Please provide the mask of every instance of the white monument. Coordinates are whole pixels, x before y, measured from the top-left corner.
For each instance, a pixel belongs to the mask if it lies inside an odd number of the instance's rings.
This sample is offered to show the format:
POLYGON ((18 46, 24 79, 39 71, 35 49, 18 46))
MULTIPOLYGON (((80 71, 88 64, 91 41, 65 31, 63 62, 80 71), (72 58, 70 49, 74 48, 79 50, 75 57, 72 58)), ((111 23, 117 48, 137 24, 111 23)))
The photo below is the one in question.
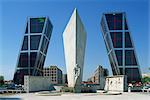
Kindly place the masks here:
POLYGON ((107 91, 112 91, 123 92, 127 91, 127 76, 125 75, 116 75, 114 76, 110 76, 106 77, 105 86, 104 90, 107 91))
POLYGON ((84 27, 79 16, 77 12, 77 9, 75 8, 73 13, 64 31, 63 36, 64 46, 65 58, 67 70, 68 86, 69 87, 73 87, 75 92, 80 92, 81 90, 81 83, 83 74, 84 58, 85 53, 86 39, 86 33, 84 29, 84 27))

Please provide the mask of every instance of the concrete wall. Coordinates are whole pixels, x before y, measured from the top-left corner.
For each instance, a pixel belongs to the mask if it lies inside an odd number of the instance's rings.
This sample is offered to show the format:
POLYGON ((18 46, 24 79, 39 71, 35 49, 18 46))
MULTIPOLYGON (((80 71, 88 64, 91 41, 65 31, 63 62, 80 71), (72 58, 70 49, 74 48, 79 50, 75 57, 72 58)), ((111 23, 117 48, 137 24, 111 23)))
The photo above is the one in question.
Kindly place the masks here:
POLYGON ((65 58, 67 70, 68 86, 70 87, 74 87, 74 73, 73 75, 74 71, 74 68, 76 64, 76 16, 74 16, 72 15, 68 24, 67 25, 65 31, 64 29, 63 38, 64 44, 65 58))
POLYGON ((104 90, 105 84, 105 78, 106 77, 102 76, 100 77, 100 81, 99 85, 100 83, 100 88, 98 89, 104 90))
POLYGON ((24 89, 27 93, 30 92, 38 91, 43 90, 49 90, 50 86, 50 78, 49 77, 37 76, 24 76, 24 89))
MULTIPOLYGON (((99 84, 99 88, 98 89, 104 90, 105 82, 106 75, 105 75, 107 70, 108 69, 106 69, 99 65, 93 74, 88 80, 89 81, 91 81, 95 84, 99 84)), ((107 74, 108 76, 108 73, 107 74)))
POLYGON ((106 77, 105 86, 104 90, 105 89, 107 91, 117 91, 122 92, 127 91, 127 77, 123 75, 119 75, 115 76, 112 76, 106 77))
POLYGON ((79 87, 80 89, 80 85, 82 81, 83 74, 84 60, 85 53, 86 41, 86 32, 84 28, 84 26, 82 22, 78 13, 77 12, 76 10, 76 21, 77 19, 76 23, 77 21, 76 25, 77 23, 76 28, 76 63, 80 69, 80 74, 77 79, 76 82, 76 87, 79 87))

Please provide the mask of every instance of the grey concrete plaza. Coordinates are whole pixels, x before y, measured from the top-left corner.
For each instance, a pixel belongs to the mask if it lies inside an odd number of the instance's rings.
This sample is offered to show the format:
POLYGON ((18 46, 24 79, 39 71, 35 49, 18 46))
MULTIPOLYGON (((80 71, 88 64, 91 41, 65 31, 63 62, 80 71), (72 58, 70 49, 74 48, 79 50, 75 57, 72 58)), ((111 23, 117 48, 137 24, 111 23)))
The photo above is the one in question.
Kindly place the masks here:
MULTIPOLYGON (((15 99, 18 100, 149 100, 150 96, 150 93, 130 93, 124 92, 123 94, 119 95, 109 95, 97 93, 80 93, 76 94, 66 93, 61 95, 55 96, 38 95, 35 93, 29 93, 19 94, 8 96, 6 97, 13 98, 22 98, 20 99, 15 99)), ((1 100, 7 100, 7 99, 0 99, 1 100)), ((7 96, 3 96, 1 97, 5 97, 7 96)), ((8 100, 11 100, 9 98, 8 100)))

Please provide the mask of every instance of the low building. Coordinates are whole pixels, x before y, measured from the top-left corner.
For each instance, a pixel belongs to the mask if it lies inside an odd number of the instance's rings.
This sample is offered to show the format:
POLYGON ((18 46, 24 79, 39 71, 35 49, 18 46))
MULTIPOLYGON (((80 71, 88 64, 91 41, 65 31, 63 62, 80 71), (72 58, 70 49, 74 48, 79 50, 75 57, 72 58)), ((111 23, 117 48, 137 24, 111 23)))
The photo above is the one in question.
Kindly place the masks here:
POLYGON ((13 80, 6 80, 5 79, 4 84, 13 84, 13 80))
POLYGON ((81 92, 86 93, 91 93, 96 92, 97 88, 98 90, 100 86, 98 85, 100 84, 96 84, 90 81, 82 81, 81 83, 82 89, 81 87, 81 92))
POLYGON ((62 73, 61 69, 60 69, 56 66, 49 66, 51 67, 44 68, 43 71, 43 75, 45 76, 49 76, 51 80, 51 82, 49 83, 54 84, 62 84, 62 76, 63 78, 62 73))
POLYGON ((93 82, 95 84, 99 84, 100 85, 99 89, 104 89, 105 83, 105 77, 108 76, 108 70, 107 69, 102 67, 102 66, 99 65, 92 76, 88 79, 88 81, 93 82))
POLYGON ((49 90, 51 85, 50 81, 50 77, 36 76, 24 76, 24 89, 27 93, 32 92, 40 91, 45 90, 49 90))
POLYGON ((4 76, 0 76, 0 86, 4 84, 4 76))
POLYGON ((63 84, 68 84, 67 75, 68 74, 63 74, 63 84))
POLYGON ((127 76, 125 75, 117 75, 115 76, 110 76, 106 77, 105 86, 104 90, 107 91, 112 91, 123 92, 127 91, 127 76))
POLYGON ((141 75, 143 76, 141 77, 150 77, 150 73, 145 73, 141 75))

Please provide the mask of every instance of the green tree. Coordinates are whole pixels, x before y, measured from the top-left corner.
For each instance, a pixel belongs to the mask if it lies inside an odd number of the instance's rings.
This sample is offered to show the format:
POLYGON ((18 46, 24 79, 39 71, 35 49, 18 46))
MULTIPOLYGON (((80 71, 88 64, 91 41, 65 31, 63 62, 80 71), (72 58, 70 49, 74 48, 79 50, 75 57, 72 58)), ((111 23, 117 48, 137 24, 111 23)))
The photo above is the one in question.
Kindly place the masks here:
POLYGON ((4 76, 0 76, 0 85, 1 87, 4 83, 4 76))
POLYGON ((142 77, 142 82, 145 83, 150 82, 150 77, 144 77, 143 79, 142 77))

